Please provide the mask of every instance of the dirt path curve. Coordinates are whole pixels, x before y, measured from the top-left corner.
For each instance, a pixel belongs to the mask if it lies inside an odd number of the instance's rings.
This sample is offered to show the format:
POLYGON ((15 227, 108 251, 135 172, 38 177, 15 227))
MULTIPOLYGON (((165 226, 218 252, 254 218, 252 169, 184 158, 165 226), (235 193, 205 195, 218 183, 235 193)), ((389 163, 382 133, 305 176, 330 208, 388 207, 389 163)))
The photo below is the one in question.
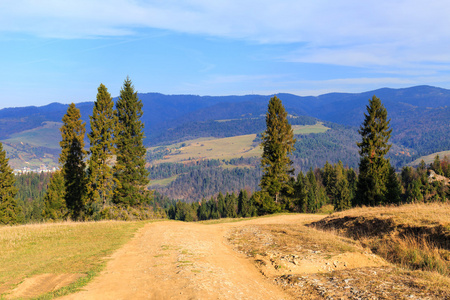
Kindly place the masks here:
POLYGON ((142 228, 130 242, 113 254, 104 271, 80 292, 67 296, 61 299, 291 299, 282 290, 272 284, 260 274, 252 264, 243 255, 233 251, 224 238, 226 230, 235 226, 241 226, 253 223, 278 223, 289 222, 302 216, 289 215, 225 224, 205 225, 193 223, 184 223, 171 221, 151 223, 142 228))

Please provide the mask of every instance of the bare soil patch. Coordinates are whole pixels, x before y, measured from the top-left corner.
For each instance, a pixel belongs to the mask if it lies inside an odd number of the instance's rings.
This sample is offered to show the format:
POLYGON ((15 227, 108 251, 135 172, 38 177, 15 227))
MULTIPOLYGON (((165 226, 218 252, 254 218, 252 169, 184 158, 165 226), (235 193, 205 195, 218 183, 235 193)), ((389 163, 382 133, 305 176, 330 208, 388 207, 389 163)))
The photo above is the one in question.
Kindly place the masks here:
POLYGON ((21 283, 6 296, 6 299, 28 298, 32 298, 48 292, 54 291, 60 288, 68 285, 74 282, 81 277, 85 275, 82 274, 41 274, 26 279, 21 283))

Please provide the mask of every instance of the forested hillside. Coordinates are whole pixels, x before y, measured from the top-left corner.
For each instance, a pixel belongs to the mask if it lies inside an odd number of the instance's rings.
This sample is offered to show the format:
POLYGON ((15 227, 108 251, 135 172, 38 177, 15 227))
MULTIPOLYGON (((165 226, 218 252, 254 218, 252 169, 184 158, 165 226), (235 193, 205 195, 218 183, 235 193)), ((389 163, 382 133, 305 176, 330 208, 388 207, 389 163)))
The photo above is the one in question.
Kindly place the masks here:
MULTIPOLYGON (((292 124, 301 119, 300 125, 322 120, 345 126, 340 128, 335 125, 326 125, 334 130, 318 134, 312 134, 298 140, 297 146, 298 150, 294 156, 295 163, 303 169, 313 166, 323 166, 324 151, 327 155, 325 159, 335 161, 333 157, 338 157, 351 167, 356 163, 352 153, 356 153, 352 136, 357 136, 356 131, 362 120, 367 100, 375 94, 380 97, 388 110, 393 131, 391 141, 394 145, 391 157, 395 165, 409 163, 420 156, 450 149, 449 117, 450 90, 426 86, 420 86, 404 89, 386 89, 354 94, 334 93, 313 97, 302 97, 290 94, 278 94, 289 114, 302 117, 298 119, 289 119, 292 124)), ((140 93, 138 97, 142 100, 144 113, 142 120, 145 125, 145 137, 144 144, 148 146, 166 145, 202 137, 225 137, 262 132, 264 124, 264 116, 269 96, 256 95, 215 97, 211 96, 179 95, 166 95, 155 93, 140 93)), ((46 106, 38 107, 9 108, 0 110, 0 137, 15 168, 32 165, 37 166, 41 164, 56 165, 59 140, 55 141, 59 135, 58 125, 49 129, 49 124, 59 123, 68 105, 53 103, 46 106), (39 136, 46 141, 45 146, 32 137, 39 136)), ((87 125, 86 131, 90 130, 88 117, 93 107, 92 101, 78 104, 81 114, 81 118, 87 125)))

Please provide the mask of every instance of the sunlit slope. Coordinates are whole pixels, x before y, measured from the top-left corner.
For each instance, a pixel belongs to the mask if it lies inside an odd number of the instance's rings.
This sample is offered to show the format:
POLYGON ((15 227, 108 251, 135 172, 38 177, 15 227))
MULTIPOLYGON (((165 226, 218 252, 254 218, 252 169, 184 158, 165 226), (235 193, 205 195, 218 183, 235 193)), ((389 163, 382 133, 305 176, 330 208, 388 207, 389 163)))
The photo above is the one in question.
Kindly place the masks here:
MULTIPOLYGON (((257 157, 261 156, 262 151, 260 147, 260 142, 256 134, 250 134, 224 138, 203 138, 186 141, 185 142, 161 147, 153 147, 148 149, 152 152, 161 151, 166 151, 165 156, 150 163, 153 165, 168 162, 172 163, 193 161, 207 159, 213 159, 228 160, 234 158, 240 158, 257 157)), ((295 134, 323 133, 329 129, 319 122, 314 125, 296 125, 292 126, 295 134)))

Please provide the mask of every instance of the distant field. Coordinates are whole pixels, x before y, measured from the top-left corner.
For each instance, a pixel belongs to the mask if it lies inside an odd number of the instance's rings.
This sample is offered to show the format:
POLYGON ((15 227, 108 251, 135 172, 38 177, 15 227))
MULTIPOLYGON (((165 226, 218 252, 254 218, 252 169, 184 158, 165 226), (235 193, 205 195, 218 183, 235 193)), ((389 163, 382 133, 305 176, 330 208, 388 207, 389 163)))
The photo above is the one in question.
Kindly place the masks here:
POLYGON ((179 175, 177 175, 167 178, 155 180, 151 180, 149 186, 151 188, 156 186, 163 187, 168 186, 171 182, 175 181, 178 176, 179 175))
POLYGON ((435 153, 425 156, 423 156, 419 158, 408 164, 408 166, 418 166, 422 159, 427 164, 429 164, 433 162, 437 154, 439 156, 441 160, 446 156, 450 157, 450 150, 448 151, 444 151, 435 153))
POLYGON ((61 128, 62 123, 56 122, 46 122, 43 126, 30 130, 25 131, 12 135, 12 137, 3 141, 15 144, 13 143, 27 143, 36 146, 51 148, 55 149, 60 147, 59 142, 61 139, 60 126, 61 128))
MULTIPOLYGON (((162 159, 153 162, 154 165, 165 162, 170 162, 172 163, 192 160, 211 159, 228 159, 244 157, 244 158, 261 156, 262 151, 259 145, 253 142, 256 138, 256 134, 251 134, 225 138, 214 139, 208 138, 197 139, 184 142, 185 146, 180 148, 179 144, 165 146, 171 152, 162 159)), ((294 134, 299 134, 322 133, 328 130, 330 128, 324 126, 320 121, 314 125, 293 125, 294 134)), ((156 148, 149 148, 153 150, 156 148)))
POLYGON ((198 139, 184 142, 185 146, 178 149, 173 149, 173 147, 168 146, 167 148, 171 149, 172 147, 171 153, 162 159, 153 163, 156 164, 167 162, 180 162, 192 160, 209 159, 229 159, 239 157, 253 157, 261 155, 261 150, 258 145, 254 144, 253 141, 256 137, 256 134, 251 134, 249 135, 245 135, 226 138, 214 139, 198 139))
POLYGON ((324 126, 322 122, 319 122, 313 125, 294 125, 292 126, 295 135, 302 134, 318 133, 322 133, 326 132, 329 128, 325 126, 324 126))

